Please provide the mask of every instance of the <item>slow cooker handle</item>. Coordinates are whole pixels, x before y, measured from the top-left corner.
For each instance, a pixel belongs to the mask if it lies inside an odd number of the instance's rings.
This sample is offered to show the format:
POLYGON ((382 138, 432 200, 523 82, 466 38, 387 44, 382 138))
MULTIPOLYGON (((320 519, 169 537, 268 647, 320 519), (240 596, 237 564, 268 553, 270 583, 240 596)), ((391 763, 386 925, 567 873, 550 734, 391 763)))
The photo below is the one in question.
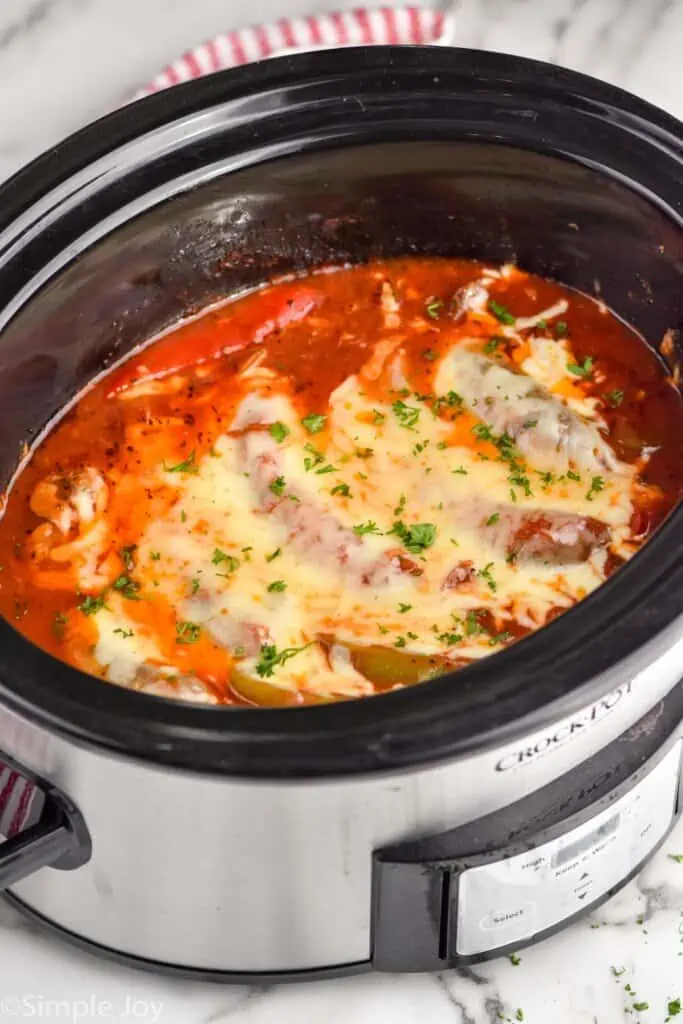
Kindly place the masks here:
POLYGON ((0 845, 0 890, 13 886, 38 870, 48 866, 62 870, 71 870, 81 866, 90 859, 92 849, 90 836, 81 814, 69 798, 49 784, 0 757, 0 834, 9 836, 0 845))

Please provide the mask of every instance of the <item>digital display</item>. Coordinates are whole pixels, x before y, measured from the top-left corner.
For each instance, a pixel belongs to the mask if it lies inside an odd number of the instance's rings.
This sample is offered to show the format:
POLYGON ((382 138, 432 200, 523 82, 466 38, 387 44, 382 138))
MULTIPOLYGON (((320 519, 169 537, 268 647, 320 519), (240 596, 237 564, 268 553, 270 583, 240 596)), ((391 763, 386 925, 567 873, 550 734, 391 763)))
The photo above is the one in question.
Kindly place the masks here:
POLYGON ((602 840, 615 832, 619 827, 621 815, 617 813, 585 836, 566 846, 555 854, 551 862, 553 867, 560 867, 591 849, 602 840))

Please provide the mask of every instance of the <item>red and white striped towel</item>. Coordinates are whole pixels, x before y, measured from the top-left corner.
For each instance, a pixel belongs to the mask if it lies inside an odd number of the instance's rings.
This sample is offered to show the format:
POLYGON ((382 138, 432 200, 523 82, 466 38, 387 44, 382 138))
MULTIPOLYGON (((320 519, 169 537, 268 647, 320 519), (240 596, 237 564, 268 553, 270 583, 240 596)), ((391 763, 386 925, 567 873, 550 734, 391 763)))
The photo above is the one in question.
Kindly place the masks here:
POLYGON ((43 805, 43 795, 39 788, 25 778, 16 771, 0 762, 0 837, 8 838, 12 837, 37 820, 43 805))
POLYGON ((174 85, 217 71, 273 56, 299 51, 355 45, 404 44, 427 44, 448 45, 454 41, 453 15, 437 8, 410 6, 386 6, 375 9, 358 9, 292 19, 284 17, 275 22, 227 32, 189 51, 167 67, 133 98, 138 99, 174 85))

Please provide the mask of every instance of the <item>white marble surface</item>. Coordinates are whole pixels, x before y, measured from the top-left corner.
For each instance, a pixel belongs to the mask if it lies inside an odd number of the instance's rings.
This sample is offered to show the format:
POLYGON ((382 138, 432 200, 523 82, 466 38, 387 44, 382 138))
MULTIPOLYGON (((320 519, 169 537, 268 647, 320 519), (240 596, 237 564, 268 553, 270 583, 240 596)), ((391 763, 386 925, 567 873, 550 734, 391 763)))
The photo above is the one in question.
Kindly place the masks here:
MULTIPOLYGON (((175 1024, 221 1024, 232 1020, 248 1024, 495 1024, 523 1019, 528 1024, 665 1024, 670 1001, 683 996, 683 867, 669 855, 683 853, 683 823, 640 877, 592 918, 521 954, 518 967, 505 958, 472 970, 454 971, 438 976, 364 976, 349 980, 297 986, 245 989, 171 981, 112 966, 67 947, 25 923, 7 906, 0 903, 0 1024, 27 1019, 81 1022, 139 1020, 175 1024)), ((0 180, 65 134, 122 101, 182 51, 218 31, 260 19, 341 5, 318 0, 167 0, 0 0, 0 180)), ((683 41, 683 0, 462 0, 457 4, 457 42, 555 61, 621 84, 681 117, 683 113, 683 79, 679 71, 683 41)))
POLYGON ((77 951, 34 929, 5 904, 0 903, 0 1024, 19 1024, 26 1019, 93 1024, 102 1021, 178 1024, 335 1024, 518 1024, 664 1024, 669 1014, 669 1003, 679 997, 683 1008, 683 867, 669 855, 683 852, 683 822, 639 878, 593 915, 543 943, 521 952, 517 966, 505 958, 471 969, 456 970, 436 975, 365 975, 339 981, 256 988, 231 987, 174 981, 114 966, 77 951), (634 1005, 649 1007, 636 1012, 634 1005))

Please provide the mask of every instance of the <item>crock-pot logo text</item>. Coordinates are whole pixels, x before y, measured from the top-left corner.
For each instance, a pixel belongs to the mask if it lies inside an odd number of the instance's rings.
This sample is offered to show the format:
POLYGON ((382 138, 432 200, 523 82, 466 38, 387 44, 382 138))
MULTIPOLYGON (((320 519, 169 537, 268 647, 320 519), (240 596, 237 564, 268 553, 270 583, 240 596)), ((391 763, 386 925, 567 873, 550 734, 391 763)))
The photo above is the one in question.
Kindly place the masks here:
POLYGON ((496 771, 503 772, 531 761, 564 745, 607 716, 623 698, 631 694, 631 681, 629 680, 572 719, 561 723, 555 730, 500 758, 496 765, 496 771))

